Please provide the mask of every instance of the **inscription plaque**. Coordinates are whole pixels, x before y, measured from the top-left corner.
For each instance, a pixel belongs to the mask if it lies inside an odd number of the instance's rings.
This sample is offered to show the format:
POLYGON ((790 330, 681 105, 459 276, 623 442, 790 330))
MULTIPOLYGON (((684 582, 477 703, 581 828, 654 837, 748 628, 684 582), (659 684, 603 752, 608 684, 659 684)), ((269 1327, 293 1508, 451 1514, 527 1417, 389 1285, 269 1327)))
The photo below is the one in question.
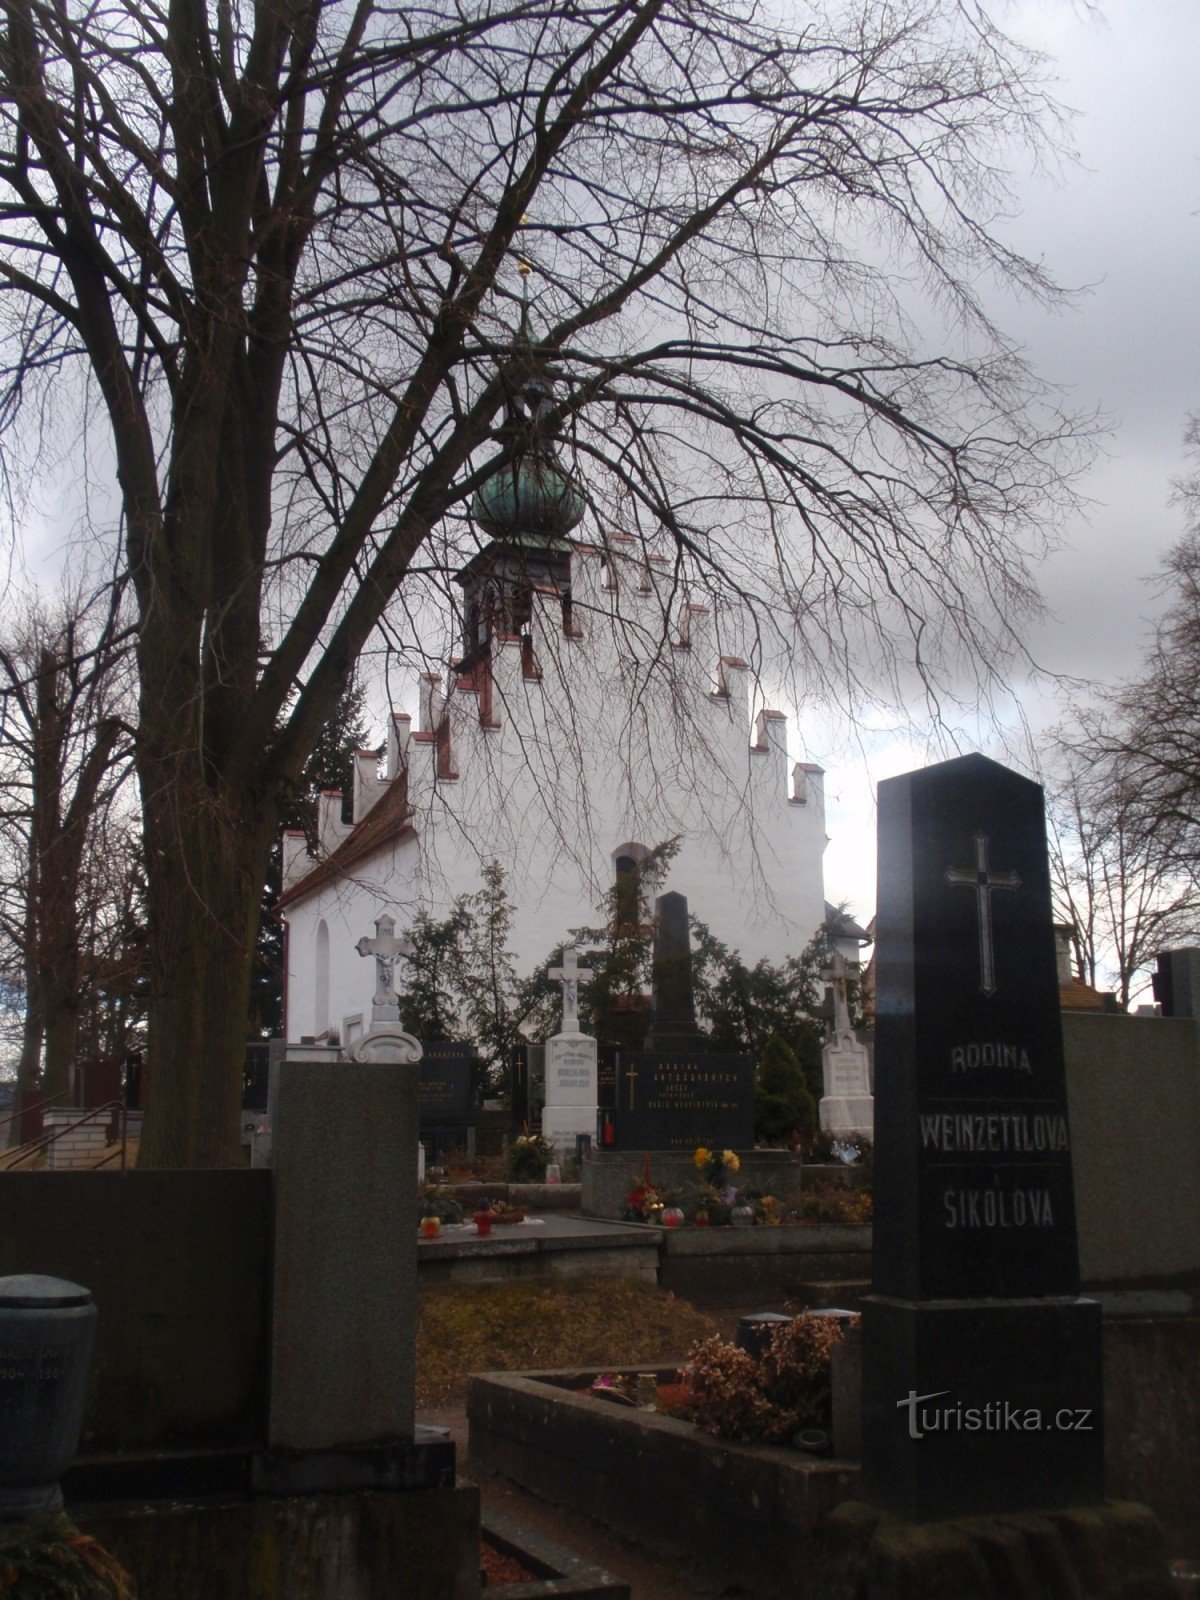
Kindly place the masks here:
POLYGON ((610 1147, 643 1150, 691 1150, 700 1145, 739 1149, 753 1148, 755 1064, 752 1056, 691 1052, 623 1052, 617 1077, 615 1110, 610 1114, 613 1133, 610 1147))
POLYGON ((420 1067, 419 1110, 422 1122, 432 1115, 465 1114, 474 1109, 471 1078, 475 1054, 472 1046, 466 1043, 447 1041, 424 1044, 420 1067))

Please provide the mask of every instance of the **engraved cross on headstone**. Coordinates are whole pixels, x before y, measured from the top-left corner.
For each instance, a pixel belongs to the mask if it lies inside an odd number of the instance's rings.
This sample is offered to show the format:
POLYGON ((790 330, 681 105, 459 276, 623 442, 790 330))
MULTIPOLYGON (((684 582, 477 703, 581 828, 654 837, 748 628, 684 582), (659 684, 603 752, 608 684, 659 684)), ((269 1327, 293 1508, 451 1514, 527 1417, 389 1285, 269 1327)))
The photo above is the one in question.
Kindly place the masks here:
POLYGON ((563 993, 561 1033, 579 1032, 578 1003, 578 981, 592 976, 592 971, 578 967, 576 945, 566 944, 563 949, 562 966, 549 971, 548 976, 562 985, 563 993))
POLYGON ((389 1015, 398 1013, 398 998, 394 991, 394 968, 397 957, 410 957, 413 953, 413 946, 405 936, 395 937, 395 921, 387 915, 376 919, 374 938, 364 935, 355 946, 360 957, 374 956, 376 963, 376 988, 373 1002, 375 1011, 386 1010, 389 1015))
POLYGON ((974 835, 976 862, 975 870, 947 868, 945 874, 946 881, 954 886, 974 889, 977 897, 981 990, 986 995, 992 996, 997 992, 990 902, 992 892, 997 889, 1014 889, 1020 887, 1021 879, 1017 873, 996 873, 989 870, 987 857, 989 840, 986 834, 979 832, 974 835))

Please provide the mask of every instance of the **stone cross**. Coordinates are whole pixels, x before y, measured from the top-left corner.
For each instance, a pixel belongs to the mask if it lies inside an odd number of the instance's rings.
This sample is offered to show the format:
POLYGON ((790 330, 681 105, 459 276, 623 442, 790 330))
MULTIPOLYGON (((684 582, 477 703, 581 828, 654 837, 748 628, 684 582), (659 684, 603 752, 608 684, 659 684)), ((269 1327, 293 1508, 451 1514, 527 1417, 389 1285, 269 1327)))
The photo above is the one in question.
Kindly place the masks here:
POLYGON ((978 831, 974 836, 976 859, 975 869, 947 867, 945 874, 946 881, 956 887, 968 887, 976 892, 980 962, 980 989, 985 995, 992 996, 996 991, 991 909, 991 894, 997 889, 1015 889, 1021 885, 1019 874, 989 872, 987 856, 989 840, 986 834, 978 831))
POLYGON ((831 985, 834 1009, 834 1021, 833 1034, 835 1039, 852 1032, 848 1000, 848 980, 850 969, 840 950, 835 949, 828 967, 820 972, 821 979, 831 985))
POLYGON ((406 937, 396 937, 394 919, 385 915, 375 920, 375 938, 363 935, 355 946, 360 957, 374 956, 376 963, 376 987, 373 1004, 376 1010, 398 1008, 398 1000, 393 988, 396 957, 412 957, 414 947, 406 937))
POLYGON ((562 985, 563 993, 561 1033, 579 1032, 578 1003, 578 981, 592 976, 592 971, 578 967, 576 945, 567 943, 563 949, 562 966, 549 971, 548 976, 562 985))

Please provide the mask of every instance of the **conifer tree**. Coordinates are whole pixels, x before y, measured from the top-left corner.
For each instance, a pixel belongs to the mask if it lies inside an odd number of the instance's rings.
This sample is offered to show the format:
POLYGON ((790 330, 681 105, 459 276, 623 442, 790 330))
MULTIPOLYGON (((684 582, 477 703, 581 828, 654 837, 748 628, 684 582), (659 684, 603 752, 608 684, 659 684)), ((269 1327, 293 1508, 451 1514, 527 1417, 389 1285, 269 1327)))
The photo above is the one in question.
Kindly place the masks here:
POLYGON ((776 1034, 771 1034, 760 1060, 756 1085, 755 1118, 757 1136, 770 1142, 786 1139, 796 1133, 808 1138, 816 1132, 818 1117, 816 1103, 806 1084, 804 1071, 794 1051, 776 1034))

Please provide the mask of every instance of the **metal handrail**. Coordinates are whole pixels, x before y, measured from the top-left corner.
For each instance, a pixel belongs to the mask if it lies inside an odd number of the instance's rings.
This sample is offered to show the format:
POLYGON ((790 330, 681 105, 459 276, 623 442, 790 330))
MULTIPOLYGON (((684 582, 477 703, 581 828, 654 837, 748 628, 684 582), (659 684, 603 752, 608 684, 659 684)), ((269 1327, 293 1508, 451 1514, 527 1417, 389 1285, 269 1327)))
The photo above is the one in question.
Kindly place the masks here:
POLYGON ((0 1129, 6 1127, 11 1123, 20 1119, 26 1114, 42 1110, 60 1100, 64 1099, 70 1091, 64 1090, 44 1100, 37 1106, 22 1107, 9 1116, 0 1121, 0 1129))
POLYGON ((85 1113, 74 1121, 41 1136, 26 1146, 18 1147, 20 1153, 17 1159, 6 1163, 4 1170, 13 1170, 29 1157, 33 1157, 47 1149, 61 1137, 107 1112, 117 1109, 121 1110, 121 1171, 126 1170, 127 1108, 123 1100, 114 1099, 85 1113))

